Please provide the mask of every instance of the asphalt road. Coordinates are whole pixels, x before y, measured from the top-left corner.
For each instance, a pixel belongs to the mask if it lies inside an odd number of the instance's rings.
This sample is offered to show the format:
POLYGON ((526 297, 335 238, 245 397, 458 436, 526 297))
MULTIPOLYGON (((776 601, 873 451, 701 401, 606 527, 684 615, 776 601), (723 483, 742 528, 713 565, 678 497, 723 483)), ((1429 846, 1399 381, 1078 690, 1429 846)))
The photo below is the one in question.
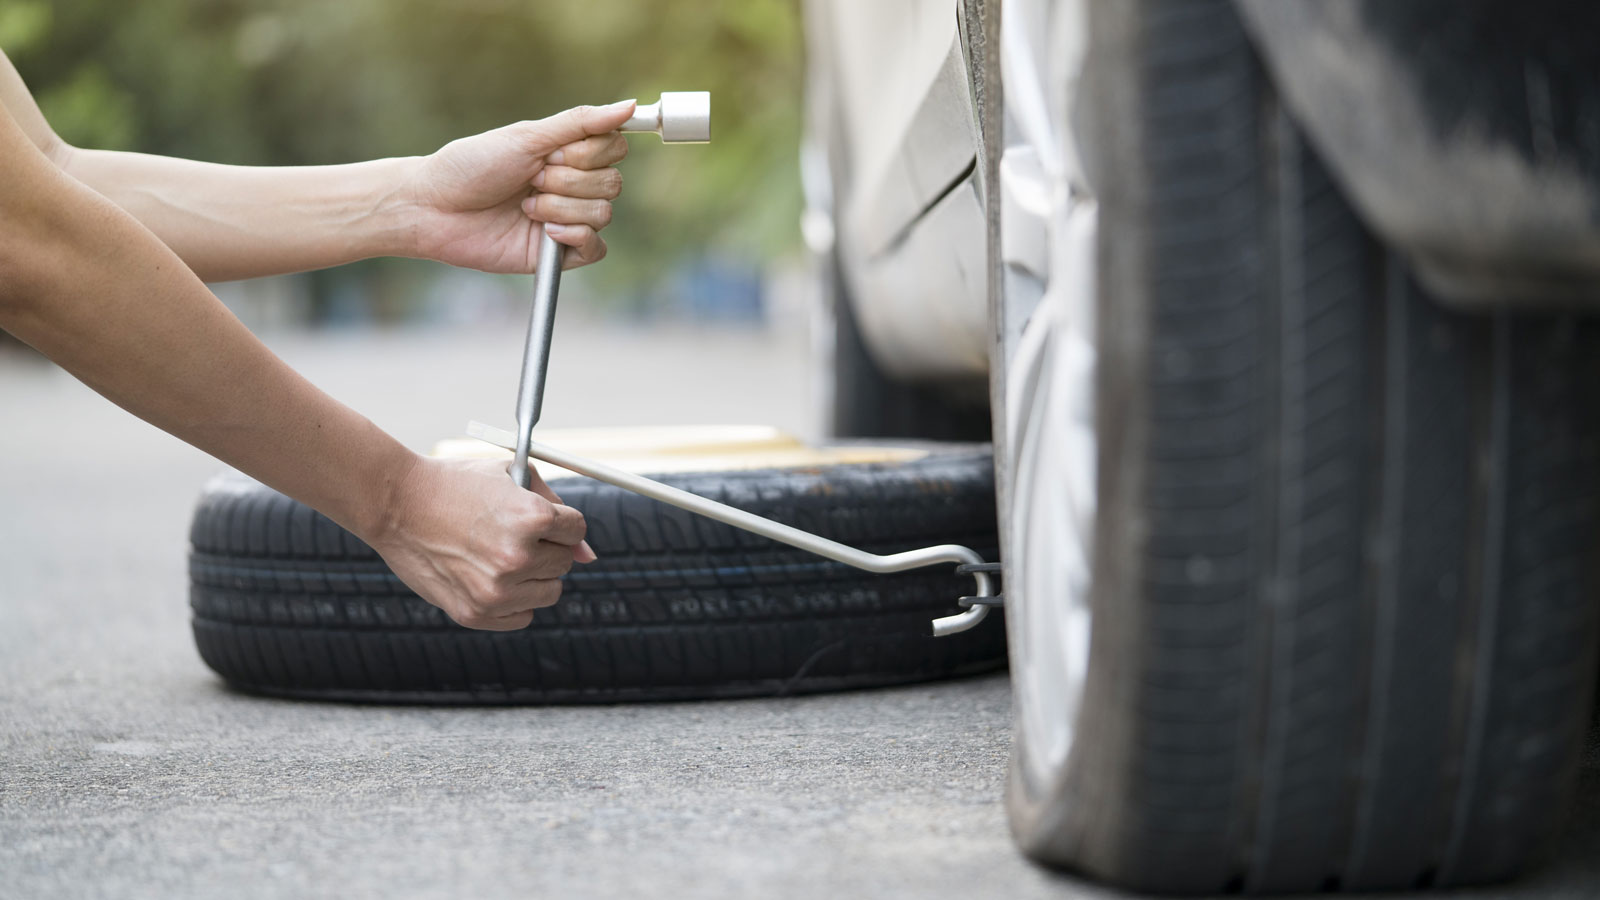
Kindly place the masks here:
MULTIPOLYGON (((1028 865, 1011 849, 1000 801, 1009 736, 1009 688, 1004 676, 876 692, 782 700, 580 708, 466 710, 299 704, 230 693, 197 659, 187 628, 184 561, 189 506, 217 463, 119 412, 47 365, 0 356, 0 897, 673 897, 1078 898, 1105 892, 1028 865)), ((726 333, 608 332, 561 324, 546 421, 568 425, 757 421, 813 431, 805 338, 726 333)), ((457 432, 466 418, 507 419, 513 398, 518 335, 511 333, 269 335, 270 342, 317 382, 418 447, 457 432)), ((1578 811, 1549 865, 1521 884, 1469 895, 1475 898, 1574 898, 1600 896, 1600 745, 1591 744, 1578 811)))

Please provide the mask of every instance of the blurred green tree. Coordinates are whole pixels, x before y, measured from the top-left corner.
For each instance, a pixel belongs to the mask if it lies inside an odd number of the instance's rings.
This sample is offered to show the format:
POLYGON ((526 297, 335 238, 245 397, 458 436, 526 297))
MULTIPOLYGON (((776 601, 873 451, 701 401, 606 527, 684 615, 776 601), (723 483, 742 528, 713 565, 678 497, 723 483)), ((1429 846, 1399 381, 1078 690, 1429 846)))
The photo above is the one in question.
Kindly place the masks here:
POLYGON ((17 65, 60 135, 73 144, 258 165, 316 164, 428 152, 456 137, 576 105, 629 97, 652 100, 663 90, 710 90, 714 106, 714 141, 701 148, 662 148, 649 138, 636 139, 624 168, 627 186, 607 238, 613 253, 593 276, 615 285, 636 283, 688 254, 714 252, 766 260, 795 246, 799 199, 796 165, 801 77, 798 11, 793 0, 589 0, 580 4, 513 0, 74 0, 0 0, 0 45, 17 65))

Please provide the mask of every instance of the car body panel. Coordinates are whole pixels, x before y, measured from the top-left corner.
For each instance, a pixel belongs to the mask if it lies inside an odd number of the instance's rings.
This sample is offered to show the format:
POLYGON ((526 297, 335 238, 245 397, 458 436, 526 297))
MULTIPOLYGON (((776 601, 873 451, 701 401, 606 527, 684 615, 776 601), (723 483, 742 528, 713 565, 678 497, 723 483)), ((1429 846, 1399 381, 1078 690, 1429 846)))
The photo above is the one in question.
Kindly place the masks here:
POLYGON ((883 253, 859 263, 850 282, 858 303, 855 311, 862 331, 887 371, 907 377, 980 376, 988 371, 989 359, 984 203, 973 177, 965 177, 883 253))
MULTIPOLYGON (((895 376, 911 380, 983 377, 988 361, 987 224, 982 182, 975 174, 980 138, 957 0, 899 0, 861 4, 843 0, 811 0, 806 5, 808 39, 812 48, 808 119, 812 148, 825 151, 828 173, 809 173, 807 218, 812 232, 820 232, 821 203, 833 227, 832 240, 864 339, 880 366, 895 376), (813 182, 826 177, 827 191, 813 182)), ((808 167, 815 169, 817 152, 810 153, 808 167)))

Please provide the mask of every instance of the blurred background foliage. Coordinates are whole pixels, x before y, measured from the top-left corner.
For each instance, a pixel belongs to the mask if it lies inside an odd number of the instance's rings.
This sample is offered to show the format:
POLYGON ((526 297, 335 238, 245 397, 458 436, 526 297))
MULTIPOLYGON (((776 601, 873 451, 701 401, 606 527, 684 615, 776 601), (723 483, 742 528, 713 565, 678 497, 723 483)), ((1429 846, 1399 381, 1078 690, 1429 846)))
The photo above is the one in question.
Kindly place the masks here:
MULTIPOLYGON (((79 145, 253 165, 321 164, 429 152, 457 137, 576 105, 632 97, 651 102, 664 90, 709 90, 713 96, 713 143, 699 147, 663 147, 653 137, 634 138, 614 223, 604 232, 612 252, 586 276, 620 306, 648 305, 664 272, 692 282, 708 258, 754 268, 796 249, 799 194, 796 157, 801 81, 799 13, 793 0, 592 0, 573 2, 506 0, 0 0, 0 41, 65 141, 79 145)), ((416 264, 385 263, 320 277, 324 288, 355 278, 381 284, 428 271, 416 264)))

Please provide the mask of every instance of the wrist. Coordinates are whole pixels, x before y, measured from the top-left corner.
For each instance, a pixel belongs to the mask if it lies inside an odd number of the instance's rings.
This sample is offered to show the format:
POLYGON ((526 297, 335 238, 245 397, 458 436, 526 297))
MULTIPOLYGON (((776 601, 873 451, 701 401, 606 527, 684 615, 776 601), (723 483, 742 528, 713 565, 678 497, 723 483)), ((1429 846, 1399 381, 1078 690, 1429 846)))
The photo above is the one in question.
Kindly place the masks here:
POLYGON ((389 439, 392 443, 369 470, 371 479, 360 487, 361 502, 357 504, 346 527, 367 544, 379 549, 389 544, 402 529, 408 517, 406 511, 422 473, 424 457, 389 439))
POLYGON ((418 198, 417 175, 424 157, 401 157, 378 160, 372 163, 369 199, 368 257, 388 256, 420 259, 419 245, 423 207, 418 198))

